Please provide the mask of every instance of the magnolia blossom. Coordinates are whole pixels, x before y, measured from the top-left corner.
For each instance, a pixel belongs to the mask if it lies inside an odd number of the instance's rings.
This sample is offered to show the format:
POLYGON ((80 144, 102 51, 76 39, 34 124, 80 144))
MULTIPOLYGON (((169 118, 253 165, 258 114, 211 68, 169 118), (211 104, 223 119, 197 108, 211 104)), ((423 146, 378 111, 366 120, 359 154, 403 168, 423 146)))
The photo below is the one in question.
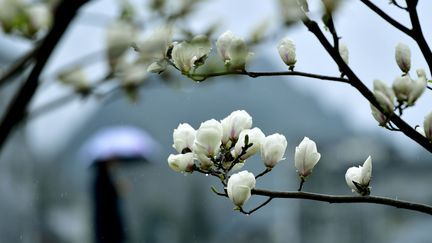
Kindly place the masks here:
POLYGON ((420 77, 424 77, 426 80, 426 71, 422 68, 420 68, 416 70, 417 75, 420 79, 420 77))
POLYGON ((248 51, 248 48, 244 39, 237 36, 230 31, 226 31, 220 36, 216 42, 217 49, 225 64, 229 68, 235 70, 239 69, 243 70, 248 58, 253 54, 248 51))
POLYGON ((392 87, 398 101, 401 102, 407 101, 412 90, 413 85, 413 82, 409 75, 403 75, 405 76, 400 76, 396 77, 393 83, 392 87))
POLYGON ((37 4, 33 4, 26 8, 26 13, 29 18, 30 22, 29 22, 31 30, 31 32, 35 33, 39 31, 40 30, 45 30, 49 28, 51 26, 53 17, 52 15, 52 11, 47 4, 39 3, 35 3, 37 4))
POLYGON ((364 163, 363 166, 353 167, 349 168, 346 173, 345 176, 346 181, 347 185, 351 188, 353 192, 356 192, 363 196, 371 194, 370 193, 370 188, 369 186, 371 178, 372 172, 372 161, 370 156, 369 156, 364 163))
POLYGON ((192 70, 203 64, 211 50, 211 44, 206 36, 197 36, 190 42, 185 42, 185 41, 175 45, 172 50, 172 58, 176 67, 186 74, 192 70))
POLYGON ((289 66, 290 69, 293 69, 297 60, 296 59, 296 49, 295 44, 292 40, 288 38, 283 38, 285 39, 282 39, 277 48, 280 56, 286 65, 289 66))
POLYGON ((376 79, 375 79, 373 83, 373 88, 374 92, 378 92, 378 91, 383 93, 390 101, 394 106, 395 96, 394 92, 391 87, 387 86, 383 81, 376 79))
POLYGON ((384 92, 379 91, 375 91, 374 94, 375 97, 378 102, 383 110, 385 111, 385 113, 389 114, 393 113, 394 106, 393 102, 389 99, 390 98, 383 93, 384 92))
POLYGON ((76 91, 81 92, 86 92, 90 90, 90 83, 88 78, 83 68, 79 66, 76 67, 62 72, 58 75, 58 79, 65 84, 71 85, 71 86, 75 88, 76 91))
POLYGON ((316 164, 317 164, 321 156, 320 153, 318 153, 315 142, 307 137, 304 137, 304 138, 300 144, 296 147, 295 152, 295 166, 300 177, 304 178, 308 176, 312 173, 312 170, 316 164))
POLYGON ((277 133, 268 136, 264 139, 261 145, 261 157, 264 163, 268 168, 272 168, 280 161, 284 159, 283 157, 287 146, 287 141, 284 135, 282 135, 277 133))
POLYGON ((169 167, 175 171, 180 172, 192 172, 194 163, 194 156, 192 152, 188 152, 190 153, 180 154, 175 155, 171 154, 168 158, 168 161, 169 167))
POLYGON ((253 144, 252 145, 252 146, 248 148, 246 152, 241 158, 241 160, 245 160, 255 154, 260 150, 262 142, 265 138, 265 137, 264 133, 258 128, 256 127, 252 129, 246 129, 241 132, 238 140, 234 147, 233 154, 234 157, 240 155, 242 151, 242 147, 246 146, 245 145, 245 137, 247 134, 248 138, 248 142, 253 144))
POLYGON ((236 206, 241 207, 251 196, 251 191, 255 186, 256 183, 255 176, 251 173, 247 171, 242 171, 232 175, 229 179, 227 185, 227 192, 228 196, 231 200, 236 206))
POLYGON ((401 70, 405 73, 406 73, 410 70, 411 66, 411 53, 410 49, 406 44, 402 43, 398 43, 396 47, 395 53, 395 57, 397 64, 401 70))
POLYGON ((181 123, 175 130, 174 128, 173 137, 173 148, 174 148, 180 153, 188 152, 192 151, 196 133, 195 129, 190 125, 187 123, 181 123))
POLYGON ((221 122, 223 129, 223 134, 222 141, 225 145, 229 140, 237 140, 241 131, 245 129, 250 129, 252 126, 252 118, 246 111, 242 110, 238 110, 233 112, 228 116, 221 121, 221 122))
POLYGON ((108 26, 106 36, 106 40, 108 60, 110 65, 112 69, 115 69, 120 59, 123 54, 131 45, 134 41, 137 35, 137 30, 133 24, 126 21, 120 20, 115 22, 114 22, 108 26))
POLYGON ((165 70, 168 64, 166 60, 168 58, 168 54, 173 47, 172 42, 172 28, 169 26, 162 26, 154 29, 156 30, 148 36, 143 40, 138 43, 134 43, 133 47, 136 51, 140 53, 140 58, 144 62, 150 64, 147 69, 148 72, 154 72, 159 73, 165 70))
POLYGON ((348 48, 344 43, 340 43, 339 46, 339 53, 344 62, 347 64, 349 63, 349 52, 348 48))
POLYGON ((407 104, 410 106, 414 105, 414 104, 418 98, 422 95, 425 90, 427 85, 427 81, 425 77, 426 76, 419 76, 417 80, 416 80, 412 83, 412 87, 410 92, 408 95, 408 99, 407 104))
POLYGON ((216 155, 220 150, 222 135, 223 131, 222 126, 219 122, 213 119, 201 123, 199 128, 196 132, 196 136, 194 142, 193 151, 197 157, 201 162, 201 167, 207 168, 213 165, 213 163, 210 158, 216 155))
POLYGON ((424 129, 425 137, 429 139, 432 139, 432 113, 431 111, 424 119, 423 127, 424 129))

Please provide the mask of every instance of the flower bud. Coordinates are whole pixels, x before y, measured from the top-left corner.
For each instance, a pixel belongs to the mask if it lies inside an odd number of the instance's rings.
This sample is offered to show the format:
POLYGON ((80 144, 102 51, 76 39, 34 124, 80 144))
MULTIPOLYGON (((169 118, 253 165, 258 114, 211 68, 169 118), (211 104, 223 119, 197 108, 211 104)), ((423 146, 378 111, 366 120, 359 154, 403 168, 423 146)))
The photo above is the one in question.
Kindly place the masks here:
POLYGON ((78 92, 85 93, 89 92, 91 88, 89 80, 83 68, 78 66, 78 67, 73 68, 62 72, 58 75, 58 79, 65 84, 70 85, 78 92))
POLYGON ((320 153, 318 153, 316 145, 314 141, 309 139, 308 137, 304 137, 300 144, 296 147, 295 152, 295 166, 300 177, 305 178, 311 174, 314 167, 318 162, 321 156, 320 153))
POLYGON ((376 78, 373 82, 373 88, 374 92, 380 91, 381 92, 390 100, 393 105, 394 105, 395 97, 394 91, 382 81, 377 79, 376 78))
POLYGON ((344 43, 340 43, 339 46, 339 53, 341 57, 346 64, 349 64, 349 52, 348 48, 344 43))
POLYGON ((375 97, 378 102, 383 110, 385 111, 385 113, 389 114, 393 113, 394 105, 393 103, 383 92, 379 91, 375 91, 374 94, 375 97))
POLYGON ((426 80, 426 73, 424 69, 422 68, 418 69, 416 71, 418 77, 421 78, 419 77, 424 77, 426 80))
POLYGON ((372 168, 372 161, 370 156, 369 156, 364 163, 363 166, 353 167, 349 168, 346 173, 345 176, 346 181, 347 185, 351 188, 353 192, 357 192, 359 194, 363 196, 369 195, 370 193, 370 188, 369 186, 371 178, 372 168))
POLYGON ((427 81, 425 77, 423 76, 419 76, 419 78, 412 83, 412 85, 411 90, 408 96, 408 100, 407 102, 408 106, 412 106, 421 95, 422 95, 425 90, 427 85, 427 81))
POLYGON ((244 70, 247 59, 253 54, 248 51, 248 48, 244 39, 234 35, 231 31, 227 31, 221 35, 218 39, 216 43, 217 48, 219 53, 223 60, 227 68, 234 70, 244 70))
POLYGON ((39 3, 35 3, 37 4, 33 4, 26 8, 26 13, 29 18, 30 22, 29 23, 29 31, 33 33, 35 33, 39 31, 40 30, 46 30, 51 27, 52 21, 52 11, 47 4, 39 3))
POLYGON ((174 154, 169 155, 168 159, 168 163, 169 167, 175 171, 180 172, 192 172, 194 163, 194 157, 192 152, 189 152, 189 153, 173 155, 174 154))
POLYGON ((285 39, 282 39, 277 48, 280 56, 281 58, 288 67, 289 65, 290 70, 293 70, 296 62, 296 49, 295 44, 292 40, 288 38, 283 38, 285 39))
POLYGON ((268 136, 264 139, 261 145, 261 157, 266 167, 271 168, 272 168, 280 161, 284 159, 283 157, 287 146, 287 141, 284 135, 282 135, 277 133, 268 136))
POLYGON ((220 150, 221 141, 222 137, 222 126, 219 122, 213 119, 201 123, 200 128, 196 131, 196 135, 193 147, 193 151, 201 162, 201 167, 207 168, 213 165, 211 158, 215 156, 220 150))
POLYGON ((258 128, 256 127, 252 129, 247 129, 243 130, 240 134, 237 142, 235 145, 233 152, 233 156, 235 157, 241 154, 242 150, 242 147, 246 146, 245 145, 245 137, 247 134, 248 138, 248 143, 252 143, 252 146, 248 148, 246 152, 241 158, 241 160, 245 160, 255 154, 260 150, 262 142, 265 138, 265 137, 264 133, 258 128))
POLYGON ((174 128, 173 137, 173 143, 174 141, 173 147, 180 153, 190 152, 192 151, 196 133, 195 129, 187 123, 181 123, 175 130, 174 128))
POLYGON ((251 196, 251 191, 255 186, 256 183, 255 176, 251 173, 247 171, 242 171, 232 175, 229 179, 227 185, 227 192, 228 196, 231 200, 236 206, 240 207, 245 203, 248 201, 251 196))
POLYGON ((225 144, 230 140, 234 141, 238 139, 240 132, 245 129, 250 129, 252 126, 252 118, 246 111, 242 110, 238 110, 233 112, 228 116, 221 121, 221 124, 223 128, 223 133, 222 142, 225 144))
POLYGON ((370 104, 371 112, 375 120, 378 121, 379 125, 381 126, 385 126, 387 122, 387 117, 377 109, 374 105, 370 104))
POLYGON ((431 111, 424 119, 423 127, 424 129, 425 137, 429 139, 432 139, 432 113, 431 111))
POLYGON ((137 35, 137 31, 135 27, 129 22, 124 21, 120 20, 115 22, 108 26, 106 36, 107 54, 109 63, 112 70, 114 70, 119 62, 120 58, 123 54, 131 45, 134 42, 137 35))
POLYGON ((392 87, 398 101, 401 102, 407 101, 410 93, 412 90, 412 84, 413 82, 411 78, 407 75, 403 76, 400 76, 396 77, 393 83, 393 85, 392 87))
POLYGON ((397 64, 402 71, 402 72, 406 73, 410 70, 411 64, 411 52, 409 48, 406 44, 402 43, 398 43, 396 47, 395 56, 395 57, 397 64))

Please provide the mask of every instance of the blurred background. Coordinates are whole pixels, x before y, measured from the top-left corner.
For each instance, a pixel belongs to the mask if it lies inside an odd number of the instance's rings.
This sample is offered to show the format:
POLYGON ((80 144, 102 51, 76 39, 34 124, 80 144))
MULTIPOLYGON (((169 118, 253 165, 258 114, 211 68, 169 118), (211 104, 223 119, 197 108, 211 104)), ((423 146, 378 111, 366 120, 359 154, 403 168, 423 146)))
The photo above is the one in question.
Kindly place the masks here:
MULTIPOLYGON (((148 73, 133 96, 109 81, 93 95, 78 95, 73 87, 58 82, 58 73, 79 63, 83 66, 90 80, 98 80, 107 73, 108 67, 104 50, 107 27, 118 19, 122 12, 124 1, 94 0, 83 7, 56 49, 41 77, 41 85, 31 105, 29 115, 11 135, 0 153, 0 242, 93 242, 91 185, 94 175, 89 158, 83 155, 83 145, 99 130, 113 126, 132 126, 142 129, 154 140, 154 148, 146 163, 122 164, 117 166, 114 176, 122 185, 119 189, 127 242, 333 242, 430 242, 432 219, 424 214, 375 205, 338 205, 302 200, 273 200, 270 204, 249 216, 236 212, 228 199, 216 196, 209 188, 213 185, 222 190, 217 180, 198 174, 184 176, 169 169, 166 161, 169 154, 175 152, 172 146, 172 133, 179 123, 187 122, 197 129, 201 122, 213 118, 221 120, 235 110, 245 109, 253 118, 253 123, 267 135, 277 132, 286 135, 288 142, 286 157, 271 173, 257 181, 257 188, 281 190, 297 190, 299 181, 293 164, 295 146, 306 136, 316 141, 321 160, 304 186, 304 191, 333 194, 351 194, 343 176, 348 167, 362 164, 369 154, 373 159, 372 194, 432 205, 432 192, 429 188, 432 171, 430 156, 425 150, 401 134, 380 128, 370 113, 369 103, 347 84, 295 77, 262 77, 254 79, 237 76, 220 77, 197 83, 170 69, 162 75, 148 73)), ((279 1, 212 1, 172 0, 164 4, 168 12, 187 6, 193 6, 189 15, 175 20, 174 25, 181 37, 189 32, 199 34, 211 29, 213 40, 228 29, 247 39, 253 39, 256 28, 270 36, 251 45, 254 56, 246 69, 253 71, 275 71, 288 70, 277 54, 276 46, 281 38, 288 36, 297 43, 297 61, 296 70, 338 76, 339 70, 314 37, 301 23, 285 26, 279 1)), ((338 32, 350 50, 350 65, 370 89, 374 78, 383 79, 389 86, 399 73, 394 57, 394 48, 399 41, 411 46, 413 68, 428 68, 415 43, 386 23, 358 1, 342 1, 334 16, 338 32)), ((16 35, 0 34, 0 64, 4 70, 34 46, 34 41, 16 35)), ((145 36, 164 21, 154 7, 159 1, 131 1, 145 36)), ((431 96, 428 89, 414 107, 406 111, 403 118, 412 125, 422 125, 424 116, 430 111, 431 96)), ((21 81, 20 77, 0 88, 0 116, 4 112, 21 81)), ((378 6, 406 25, 410 25, 407 13, 384 1, 375 1, 378 6)), ((418 8, 425 36, 430 37, 432 27, 427 15, 432 3, 428 1, 420 1, 418 8)), ((258 173, 264 169, 258 155, 246 164, 246 170, 258 173)), ((322 12, 320 1, 310 1, 311 16, 319 21, 322 12)), ((265 198, 253 197, 246 205, 247 209, 260 204, 265 198)), ((219 62, 213 42, 214 62, 219 62)))

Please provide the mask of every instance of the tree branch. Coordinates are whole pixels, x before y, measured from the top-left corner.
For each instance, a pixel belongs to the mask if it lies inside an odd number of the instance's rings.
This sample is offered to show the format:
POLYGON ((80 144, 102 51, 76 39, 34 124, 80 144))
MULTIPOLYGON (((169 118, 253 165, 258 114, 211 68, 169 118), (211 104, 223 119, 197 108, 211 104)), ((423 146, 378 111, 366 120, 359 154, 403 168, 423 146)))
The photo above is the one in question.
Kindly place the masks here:
POLYGON ((361 2, 362 2, 373 11, 378 15, 385 20, 390 24, 396 28, 403 32, 409 36, 412 36, 412 30, 403 25, 388 15, 378 7, 370 1, 368 0, 361 0, 361 2))
POLYGON ((299 76, 312 78, 330 81, 333 81, 346 83, 350 83, 349 79, 339 77, 322 75, 303 72, 295 71, 289 71, 267 72, 259 72, 237 71, 227 71, 225 72, 220 72, 204 74, 194 73, 196 74, 189 74, 188 76, 193 79, 201 82, 209 78, 221 76, 232 75, 241 75, 248 76, 254 78, 268 76, 299 76))
POLYGON ((23 70, 29 65, 31 60, 33 59, 37 52, 39 48, 39 45, 35 47, 19 59, 7 69, 7 70, 0 78, 0 86, 11 80, 12 77, 19 73, 23 70))
MULTIPOLYGON (((381 107, 375 98, 373 94, 356 75, 351 69, 343 60, 340 55, 338 51, 335 50, 324 35, 316 22, 311 20, 305 15, 303 17, 303 22, 308 29, 315 35, 321 44, 333 59, 339 67, 348 78, 350 80, 350 84, 355 88, 373 105, 381 112, 386 115, 386 113, 381 107)), ((404 134, 416 142, 430 152, 432 152, 432 145, 429 141, 403 120, 394 113, 389 116, 389 120, 393 122, 404 134)))
POLYGON ((392 198, 373 196, 342 196, 321 194, 315 193, 301 192, 279 191, 273 191, 258 189, 253 189, 251 194, 255 195, 266 196, 270 198, 285 198, 302 199, 332 203, 366 203, 377 204, 396 207, 419 212, 427 214, 432 215, 432 206, 428 205, 393 199, 392 198))
POLYGON ((58 6, 55 12, 54 21, 54 25, 42 42, 40 47, 35 56, 35 64, 30 74, 25 82, 21 87, 17 94, 8 108, 0 125, 0 150, 14 127, 24 116, 28 105, 36 91, 39 83, 39 77, 53 50, 56 46, 65 31, 81 6, 89 0, 77 0, 71 1, 63 0, 58 6))

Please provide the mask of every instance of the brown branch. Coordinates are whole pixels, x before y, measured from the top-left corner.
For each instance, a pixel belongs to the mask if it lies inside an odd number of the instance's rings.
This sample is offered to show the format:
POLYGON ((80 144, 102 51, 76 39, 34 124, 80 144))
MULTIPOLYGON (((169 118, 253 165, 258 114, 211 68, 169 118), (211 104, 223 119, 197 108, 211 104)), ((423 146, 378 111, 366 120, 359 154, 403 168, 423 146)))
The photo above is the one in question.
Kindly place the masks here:
POLYGON ((314 193, 302 192, 278 191, 273 191, 258 189, 253 189, 251 194, 255 195, 266 196, 272 198, 283 198, 302 199, 332 203, 364 203, 377 204, 395 207, 423 213, 427 214, 432 215, 432 206, 424 204, 416 203, 389 198, 385 197, 371 196, 346 196, 330 195, 314 193))
POLYGON ((35 93, 38 87, 39 82, 39 77, 54 49, 65 31, 81 6, 85 4, 88 0, 77 0, 71 1, 63 0, 58 6, 55 12, 54 19, 54 25, 42 42, 40 47, 35 56, 35 64, 30 74, 27 79, 21 87, 8 108, 0 125, 0 148, 1 148, 16 124, 22 119, 26 112, 27 107, 35 93))
MULTIPOLYGON (((304 25, 315 35, 321 44, 336 63, 342 71, 348 78, 350 80, 350 84, 355 88, 373 105, 381 112, 386 115, 386 113, 381 107, 375 98, 373 94, 356 75, 351 69, 343 60, 340 55, 338 51, 336 51, 324 35, 316 22, 311 20, 304 14, 303 19, 304 25)), ((400 117, 393 113, 388 118, 407 136, 416 142, 430 152, 432 152, 432 145, 429 141, 403 120, 400 117)))
POLYGON ((189 74, 188 76, 193 79, 201 82, 209 78, 221 76, 232 75, 241 75, 248 76, 254 78, 260 77, 277 76, 299 76, 312 78, 330 81, 334 81, 346 83, 350 83, 348 79, 339 77, 322 75, 310 73, 295 71, 289 71, 267 72, 258 72, 238 71, 228 71, 224 72, 220 72, 204 74, 194 73, 196 74, 189 74))

